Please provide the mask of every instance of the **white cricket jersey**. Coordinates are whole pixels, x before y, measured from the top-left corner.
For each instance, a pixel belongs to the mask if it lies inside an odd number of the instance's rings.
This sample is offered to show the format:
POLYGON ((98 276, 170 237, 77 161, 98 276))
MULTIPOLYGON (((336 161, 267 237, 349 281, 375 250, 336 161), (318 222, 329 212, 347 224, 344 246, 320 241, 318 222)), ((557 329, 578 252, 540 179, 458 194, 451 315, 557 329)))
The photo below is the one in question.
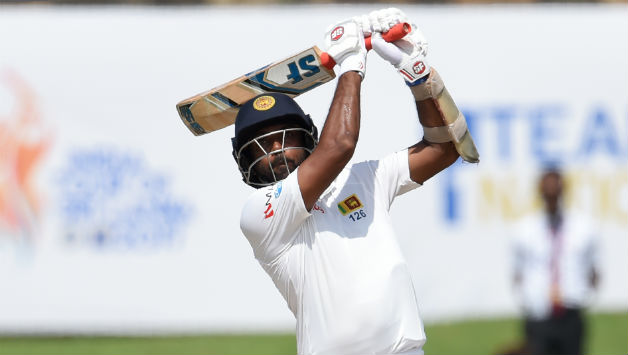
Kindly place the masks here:
POLYGON ((579 308, 585 306, 591 291, 589 283, 589 271, 597 265, 597 239, 594 226, 586 217, 575 214, 565 214, 561 228, 556 237, 552 236, 547 218, 543 213, 535 213, 519 223, 513 239, 513 254, 514 268, 522 277, 519 287, 519 291, 523 308, 527 316, 538 319, 547 317, 551 311, 550 289, 552 285, 552 277, 556 277, 561 301, 564 306, 579 308))
POLYGON ((298 184, 296 171, 274 186, 258 189, 248 200, 241 214, 241 229, 251 244, 256 258, 272 279, 295 316, 296 322, 298 354, 392 354, 397 353, 422 354, 421 348, 426 339, 419 313, 411 276, 396 239, 389 213, 390 206, 395 197, 420 186, 409 178, 408 151, 403 150, 378 161, 368 161, 346 167, 320 197, 310 212, 306 210, 298 184))

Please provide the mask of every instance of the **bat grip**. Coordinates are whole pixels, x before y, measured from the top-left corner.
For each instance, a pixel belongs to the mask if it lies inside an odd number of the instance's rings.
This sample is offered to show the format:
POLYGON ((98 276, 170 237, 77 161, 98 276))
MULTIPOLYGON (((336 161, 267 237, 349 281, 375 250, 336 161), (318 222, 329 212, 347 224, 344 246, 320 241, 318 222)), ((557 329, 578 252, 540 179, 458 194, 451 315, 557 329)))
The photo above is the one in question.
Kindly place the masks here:
MULTIPOLYGON (((383 39, 388 42, 393 42, 402 38, 406 36, 411 30, 411 25, 408 23, 399 23, 394 26, 388 31, 382 34, 383 39)), ((332 70, 336 63, 334 59, 325 52, 323 52, 320 57, 322 65, 326 67, 327 69, 332 70)), ((369 36, 364 38, 366 50, 372 50, 371 36, 369 36)))

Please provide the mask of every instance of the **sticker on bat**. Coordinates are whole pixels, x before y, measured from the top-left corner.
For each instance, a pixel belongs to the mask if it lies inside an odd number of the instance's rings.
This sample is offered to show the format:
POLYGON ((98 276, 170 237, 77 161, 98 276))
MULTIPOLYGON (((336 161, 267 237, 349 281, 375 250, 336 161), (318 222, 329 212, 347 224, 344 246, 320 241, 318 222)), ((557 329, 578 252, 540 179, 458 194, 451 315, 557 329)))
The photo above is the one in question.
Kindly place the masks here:
POLYGON ((314 55, 310 54, 301 58, 295 62, 290 62, 287 64, 290 72, 287 76, 287 79, 292 79, 291 84, 295 84, 303 80, 303 76, 310 77, 320 72, 320 68, 317 66, 309 63, 316 62, 316 59, 314 55), (301 70, 305 71, 305 73, 301 74, 301 70))

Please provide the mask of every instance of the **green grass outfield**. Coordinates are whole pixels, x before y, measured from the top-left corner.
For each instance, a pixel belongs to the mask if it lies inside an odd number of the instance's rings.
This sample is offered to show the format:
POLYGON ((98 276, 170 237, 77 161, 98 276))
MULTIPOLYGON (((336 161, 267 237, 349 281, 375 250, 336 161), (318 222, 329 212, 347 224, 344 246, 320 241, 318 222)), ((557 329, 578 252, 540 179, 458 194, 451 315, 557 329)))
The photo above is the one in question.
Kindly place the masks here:
MULTIPOLYGON (((297 349, 294 334, 282 334, 280 335, 218 335, 186 336, 126 337, 0 337, 0 354, 36 354, 40 355, 55 354, 114 354, 118 355, 147 354, 157 355, 164 354, 218 354, 222 355, 237 354, 249 355, 262 354, 295 354, 297 349)), ((504 350, 517 345, 520 339, 520 322, 516 319, 503 319, 459 322, 426 326, 428 340, 424 349, 426 354, 447 354, 484 355, 499 354, 504 350)), ((588 340, 587 354, 603 355, 620 354, 628 354, 628 313, 588 314, 588 340)))

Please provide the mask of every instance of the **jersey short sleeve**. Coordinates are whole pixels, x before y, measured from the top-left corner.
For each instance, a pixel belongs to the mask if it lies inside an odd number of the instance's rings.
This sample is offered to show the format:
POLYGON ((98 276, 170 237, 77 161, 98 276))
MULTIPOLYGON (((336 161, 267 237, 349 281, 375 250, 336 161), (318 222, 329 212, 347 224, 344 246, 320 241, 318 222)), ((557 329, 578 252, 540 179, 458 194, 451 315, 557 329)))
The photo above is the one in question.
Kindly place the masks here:
POLYGON ((240 226, 243 233, 253 248, 255 256, 260 262, 270 263, 288 249, 292 243, 300 226, 310 215, 305 207, 298 183, 297 176, 298 168, 285 179, 274 185, 257 190, 249 197, 241 213, 240 226))
POLYGON ((393 203, 393 199, 422 185, 415 182, 411 179, 410 175, 408 153, 409 150, 405 149, 400 151, 393 153, 378 161, 369 162, 371 166, 375 171, 375 175, 378 183, 382 189, 389 206, 393 203))

